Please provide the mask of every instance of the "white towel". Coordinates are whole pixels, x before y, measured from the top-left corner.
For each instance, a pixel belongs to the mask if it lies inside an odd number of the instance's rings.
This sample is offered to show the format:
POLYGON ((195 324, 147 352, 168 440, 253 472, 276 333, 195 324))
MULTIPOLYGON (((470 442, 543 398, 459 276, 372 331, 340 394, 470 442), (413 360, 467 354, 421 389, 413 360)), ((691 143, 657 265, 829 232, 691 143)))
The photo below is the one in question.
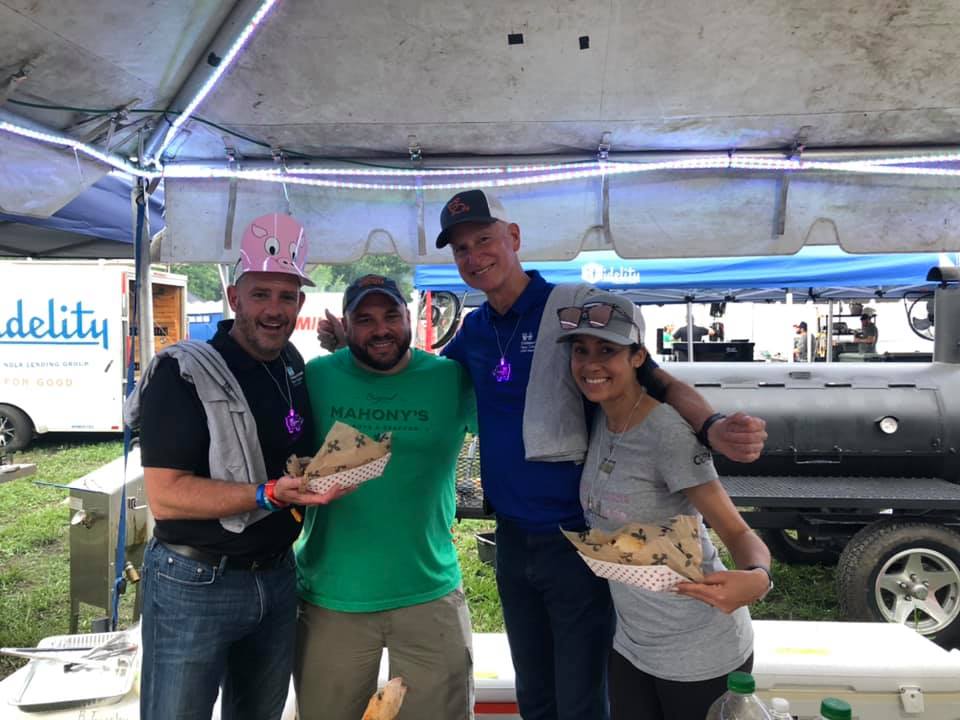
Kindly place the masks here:
POLYGON ((584 413, 584 399, 572 376, 570 369, 570 344, 557 342, 560 332, 557 309, 569 306, 581 306, 597 289, 587 284, 559 284, 552 290, 546 303, 538 331, 529 381, 526 390, 523 420, 523 437, 526 461, 554 462, 571 461, 583 463, 588 446, 588 430, 584 413))
MULTIPOLYGON (((211 477, 224 481, 259 484, 267 480, 265 464, 257 433, 256 423, 241 387, 219 352, 207 343, 196 341, 182 341, 156 354, 142 374, 136 387, 124 403, 124 420, 132 429, 139 426, 140 408, 143 391, 161 359, 168 356, 177 360, 182 378, 194 386, 206 412, 210 438, 210 446, 208 455, 211 477)), ((268 511, 259 508, 247 512, 220 519, 221 525, 230 532, 241 533, 247 527, 269 515, 268 511)))

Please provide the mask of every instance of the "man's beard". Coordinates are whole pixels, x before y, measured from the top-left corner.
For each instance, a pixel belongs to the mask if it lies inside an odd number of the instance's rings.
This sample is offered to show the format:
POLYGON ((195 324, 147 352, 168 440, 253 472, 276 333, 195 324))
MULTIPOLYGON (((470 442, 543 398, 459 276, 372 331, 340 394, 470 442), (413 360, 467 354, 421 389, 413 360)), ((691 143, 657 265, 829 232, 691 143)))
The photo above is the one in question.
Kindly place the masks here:
MULTIPOLYGON (((355 358, 363 364, 378 371, 388 371, 394 368, 405 356, 410 347, 412 336, 411 332, 407 331, 404 336, 398 342, 398 351, 395 357, 389 360, 380 360, 373 357, 366 351, 365 347, 355 343, 348 337, 348 347, 355 358)), ((371 338, 370 343, 385 338, 381 337, 379 338, 371 338)), ((393 339, 392 335, 387 337, 393 339)))

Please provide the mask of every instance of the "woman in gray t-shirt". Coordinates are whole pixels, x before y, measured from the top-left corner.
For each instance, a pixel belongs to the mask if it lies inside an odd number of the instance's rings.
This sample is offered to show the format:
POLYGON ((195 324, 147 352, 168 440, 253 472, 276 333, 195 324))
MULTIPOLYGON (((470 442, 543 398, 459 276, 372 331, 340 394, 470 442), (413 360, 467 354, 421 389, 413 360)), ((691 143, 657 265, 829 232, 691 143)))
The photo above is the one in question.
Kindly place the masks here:
POLYGON ((680 513, 700 517, 704 581, 678 584, 675 593, 654 592, 616 582, 609 583, 618 620, 608 669, 612 720, 657 720, 703 718, 713 700, 725 691, 725 675, 734 670, 752 668, 753 636, 747 605, 763 597, 770 588, 769 551, 743 520, 718 481, 710 451, 701 444, 688 424, 669 405, 661 404, 646 394, 635 373, 647 355, 641 344, 643 321, 639 310, 626 297, 605 293, 592 295, 584 306, 560 309, 561 341, 572 342, 571 368, 575 381, 586 398, 598 405, 579 492, 589 526, 610 532, 632 522, 657 523, 680 513), (718 534, 741 570, 726 571, 703 525, 703 517, 718 534))

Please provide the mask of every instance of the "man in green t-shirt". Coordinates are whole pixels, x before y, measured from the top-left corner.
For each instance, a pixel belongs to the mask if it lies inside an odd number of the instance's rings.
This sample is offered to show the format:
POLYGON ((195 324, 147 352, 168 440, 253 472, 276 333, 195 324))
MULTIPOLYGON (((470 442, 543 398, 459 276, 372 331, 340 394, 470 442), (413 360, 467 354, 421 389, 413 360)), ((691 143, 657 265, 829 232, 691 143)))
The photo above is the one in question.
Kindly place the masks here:
POLYGON ((392 432, 392 455, 384 473, 331 505, 308 510, 301 539, 295 545, 301 606, 295 666, 295 682, 301 720, 358 720, 376 686, 382 648, 389 648, 390 676, 402 676, 408 686, 401 717, 458 720, 473 717, 473 677, 470 622, 451 530, 456 508, 455 467, 466 429, 475 429, 475 402, 472 384, 460 364, 410 347, 411 327, 406 301, 392 279, 370 274, 355 281, 344 294, 344 322, 348 347, 311 361, 306 368, 306 381, 315 420, 315 448, 335 421, 344 422, 371 436, 392 432))

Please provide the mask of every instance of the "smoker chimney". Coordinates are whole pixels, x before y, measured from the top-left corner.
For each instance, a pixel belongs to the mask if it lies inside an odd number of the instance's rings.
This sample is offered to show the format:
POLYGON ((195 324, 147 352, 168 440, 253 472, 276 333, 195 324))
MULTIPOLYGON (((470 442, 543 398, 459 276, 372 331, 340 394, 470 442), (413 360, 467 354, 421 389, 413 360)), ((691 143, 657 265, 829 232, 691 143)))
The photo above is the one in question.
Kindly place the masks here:
POLYGON ((935 291, 934 320, 934 362, 960 364, 960 268, 932 268, 928 274, 927 280, 941 282, 935 291))

